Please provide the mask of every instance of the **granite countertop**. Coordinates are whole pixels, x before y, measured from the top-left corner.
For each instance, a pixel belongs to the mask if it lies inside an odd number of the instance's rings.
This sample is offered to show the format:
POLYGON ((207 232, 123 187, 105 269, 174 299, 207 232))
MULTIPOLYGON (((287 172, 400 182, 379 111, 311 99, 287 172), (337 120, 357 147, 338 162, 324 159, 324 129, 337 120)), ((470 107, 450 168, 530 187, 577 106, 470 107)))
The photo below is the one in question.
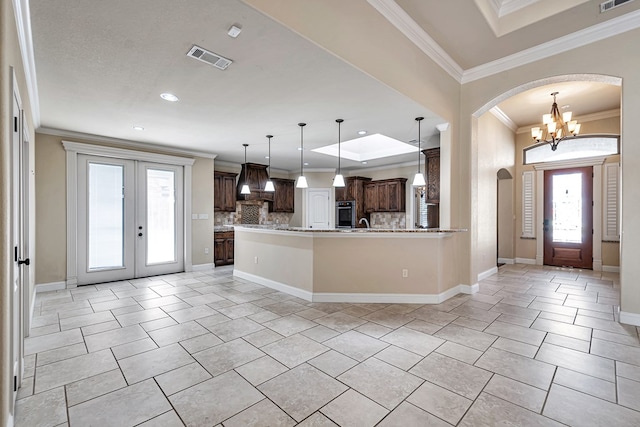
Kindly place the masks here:
POLYGON ((224 232, 233 231, 234 229, 235 228, 231 225, 227 225, 223 226, 214 226, 214 233, 217 232, 219 233, 224 232))
POLYGON ((318 229, 299 227, 291 227, 287 225, 253 225, 243 224, 237 226, 240 227, 253 229, 276 230, 284 231, 305 232, 336 233, 442 233, 465 232, 469 230, 465 229, 439 229, 435 228, 427 229, 391 229, 369 228, 351 228, 329 229, 318 229))

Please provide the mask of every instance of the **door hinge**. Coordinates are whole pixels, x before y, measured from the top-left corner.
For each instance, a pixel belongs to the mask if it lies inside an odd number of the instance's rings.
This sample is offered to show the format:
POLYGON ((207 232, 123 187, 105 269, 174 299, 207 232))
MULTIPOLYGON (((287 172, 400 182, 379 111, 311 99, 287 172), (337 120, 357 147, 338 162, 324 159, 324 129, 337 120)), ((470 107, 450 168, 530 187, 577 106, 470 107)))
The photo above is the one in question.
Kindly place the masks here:
POLYGON ((14 116, 14 132, 18 132, 18 117, 16 116, 14 116))
POLYGON ((592 236, 594 233, 594 229, 592 229, 592 236))
POLYGON ((14 248, 14 262, 18 262, 18 248, 16 245, 14 248))
POLYGON ((18 388, 17 385, 17 376, 14 376, 14 392, 16 392, 18 388))

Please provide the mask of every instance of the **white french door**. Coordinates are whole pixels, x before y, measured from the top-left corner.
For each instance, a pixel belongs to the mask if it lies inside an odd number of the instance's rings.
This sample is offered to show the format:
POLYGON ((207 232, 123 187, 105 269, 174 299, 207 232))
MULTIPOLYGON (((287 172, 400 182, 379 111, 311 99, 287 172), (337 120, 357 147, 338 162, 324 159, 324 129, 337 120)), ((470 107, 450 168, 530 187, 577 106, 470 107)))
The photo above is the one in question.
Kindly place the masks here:
POLYGON ((77 241, 78 247, 78 284, 88 284, 183 271, 184 267, 183 167, 178 166, 96 156, 78 155, 77 241))

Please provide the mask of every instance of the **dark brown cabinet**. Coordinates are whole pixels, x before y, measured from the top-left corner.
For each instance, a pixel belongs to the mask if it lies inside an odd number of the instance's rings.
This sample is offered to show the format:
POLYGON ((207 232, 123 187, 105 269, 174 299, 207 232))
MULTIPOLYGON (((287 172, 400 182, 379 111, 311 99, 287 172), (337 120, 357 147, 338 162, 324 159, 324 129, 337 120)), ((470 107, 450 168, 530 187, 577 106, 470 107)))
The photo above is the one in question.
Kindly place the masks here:
POLYGON ((426 202, 439 204, 440 198, 440 148, 434 148, 432 149, 427 149, 422 151, 425 156, 425 179, 427 183, 426 190, 426 202))
POLYGON ((357 176, 345 177, 345 187, 335 189, 335 201, 355 201, 356 217, 356 227, 366 227, 365 223, 360 225, 359 220, 362 218, 370 219, 368 214, 365 210, 365 198, 366 200, 365 190, 366 184, 370 182, 371 178, 357 176))
POLYGON ((405 212, 406 208, 406 178, 394 178, 385 180, 372 181, 366 184, 365 189, 365 193, 364 208, 366 213, 381 212, 405 212))
POLYGON ((269 204, 269 212, 294 213, 295 180, 276 178, 271 178, 275 189, 273 197, 273 202, 269 204))
POLYGON ((214 262, 215 266, 229 265, 234 263, 234 231, 225 231, 223 232, 214 232, 214 262))
POLYGON ((254 200, 273 202, 274 193, 264 191, 265 186, 268 179, 267 165, 252 163, 243 163, 236 190, 236 197, 238 200, 249 201, 256 201, 254 200), (251 193, 246 195, 241 194, 241 186, 246 183, 249 187, 251 193))
POLYGON ((236 208, 235 204, 236 202, 236 178, 237 174, 224 172, 214 172, 214 211, 219 212, 235 212, 236 208))

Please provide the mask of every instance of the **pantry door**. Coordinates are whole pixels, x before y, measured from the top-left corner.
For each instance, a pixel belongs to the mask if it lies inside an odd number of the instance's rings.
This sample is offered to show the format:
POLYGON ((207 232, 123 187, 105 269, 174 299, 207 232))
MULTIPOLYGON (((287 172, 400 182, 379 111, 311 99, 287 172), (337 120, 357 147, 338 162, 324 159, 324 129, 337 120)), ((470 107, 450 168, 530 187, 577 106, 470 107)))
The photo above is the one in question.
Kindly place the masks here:
POLYGON ((78 269, 77 274, 78 284, 89 284, 184 271, 182 166, 165 165, 96 156, 78 155, 78 204, 77 219, 78 269))

